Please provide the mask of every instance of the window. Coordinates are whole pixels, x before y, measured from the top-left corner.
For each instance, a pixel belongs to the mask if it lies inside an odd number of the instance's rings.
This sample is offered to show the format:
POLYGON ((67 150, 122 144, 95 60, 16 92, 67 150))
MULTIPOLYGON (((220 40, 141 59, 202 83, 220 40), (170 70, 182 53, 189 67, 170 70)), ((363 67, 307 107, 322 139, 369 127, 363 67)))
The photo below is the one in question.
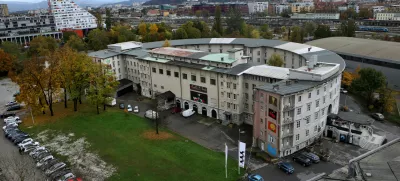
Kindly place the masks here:
POLYGON ((227 103, 227 108, 230 108, 230 103, 227 103))
POLYGON ((317 95, 319 95, 319 88, 317 91, 317 95))
POLYGON ((224 97, 224 92, 221 92, 221 97, 224 97))
POLYGON ((319 116, 318 112, 315 112, 315 116, 314 114, 315 120, 318 120, 318 116, 319 116))
POLYGON ((234 99, 236 100, 237 95, 236 94, 232 94, 234 95, 234 99))
POLYGON ((155 89, 157 86, 155 83, 154 85, 155 89))
POLYGON ((227 84, 227 88, 230 88, 230 84, 232 84, 228 82, 227 84))
POLYGON ((216 80, 214 79, 210 79, 210 84, 212 85, 216 85, 216 80))
POLYGON ((114 68, 115 66, 115 62, 113 60, 112 64, 114 68))
POLYGON ((121 62, 117 61, 119 67, 120 64, 120 63, 121 62))
POLYGON ((310 100, 311 96, 311 92, 308 93, 308 97, 310 100))
POLYGON ((309 136, 309 130, 306 130, 306 136, 309 136))
POLYGON ((233 89, 236 89, 236 84, 233 84, 233 89))
POLYGON ((248 89, 248 83, 245 83, 245 88, 248 89))
POLYGON ((296 140, 297 142, 300 138, 300 135, 298 134, 296 134, 296 140))
POLYGON ((321 112, 322 116, 325 115, 325 108, 321 109, 321 112))
POLYGON ((221 84, 222 87, 224 85, 222 81, 221 84))
POLYGON ((320 99, 316 100, 316 107, 319 107, 319 100, 320 99))
POLYGON ((314 128, 314 132, 317 132, 317 125, 315 125, 314 128))
POLYGON ((274 143, 274 137, 272 135, 268 135, 269 139, 269 142, 274 143))
POLYGON ((187 74, 183 73, 182 75, 183 79, 187 79, 187 74))
POLYGON ((326 92, 326 85, 324 88, 324 92, 326 92))
POLYGON ((298 97, 298 102, 301 102, 301 96, 298 97))
POLYGON ((235 111, 237 109, 237 105, 235 104, 233 104, 234 108, 235 111))
POLYGON ((246 94, 245 92, 245 99, 248 100, 248 96, 249 97, 247 92, 246 94))
POLYGON ((296 127, 299 128, 300 128, 301 124, 300 126, 300 121, 299 119, 296 123, 296 127))
POLYGON ((297 115, 300 115, 301 113, 301 107, 299 108, 297 108, 297 115))
POLYGON ((196 76, 195 75, 191 75, 191 79, 192 81, 196 81, 196 76))
POLYGON ((254 84, 252 84, 252 89, 255 89, 256 85, 254 84))
POLYGON ((311 109, 311 103, 308 103, 307 106, 307 111, 310 111, 311 109))
POLYGON ((326 102, 326 96, 323 96, 323 104, 327 103, 326 102))
POLYGON ((166 74, 167 72, 167 76, 171 76, 171 71, 169 70, 167 70, 166 74))
POLYGON ((332 92, 330 92, 330 99, 332 99, 332 92))
POLYGON ((179 78, 179 73, 178 72, 174 72, 174 76, 178 78, 179 78))
POLYGON ((120 73, 120 68, 118 68, 118 73, 120 73))
POLYGON ((161 86, 161 89, 164 89, 164 86, 161 86))
POLYGON ((263 131, 260 131, 260 135, 263 136, 263 131))
POLYGON ((230 97, 231 93, 227 93, 227 97, 230 98, 231 96, 230 97))
POLYGON ((263 119, 261 117, 260 122, 262 125, 263 123, 263 119))
POLYGON ((201 81, 202 83, 206 83, 206 78, 205 77, 201 77, 201 81))
POLYGON ((159 74, 163 74, 163 69, 159 69, 159 74))
POLYGON ((304 118, 306 120, 306 124, 309 124, 310 122, 310 116, 308 116, 304 118))

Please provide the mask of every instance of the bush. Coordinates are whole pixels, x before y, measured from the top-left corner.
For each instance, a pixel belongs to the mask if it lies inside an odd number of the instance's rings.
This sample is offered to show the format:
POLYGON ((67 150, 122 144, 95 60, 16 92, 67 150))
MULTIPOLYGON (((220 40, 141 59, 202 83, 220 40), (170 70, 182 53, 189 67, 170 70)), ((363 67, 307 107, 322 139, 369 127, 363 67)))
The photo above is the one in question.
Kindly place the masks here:
POLYGON ((368 107, 369 111, 372 111, 374 109, 374 105, 369 105, 368 107))

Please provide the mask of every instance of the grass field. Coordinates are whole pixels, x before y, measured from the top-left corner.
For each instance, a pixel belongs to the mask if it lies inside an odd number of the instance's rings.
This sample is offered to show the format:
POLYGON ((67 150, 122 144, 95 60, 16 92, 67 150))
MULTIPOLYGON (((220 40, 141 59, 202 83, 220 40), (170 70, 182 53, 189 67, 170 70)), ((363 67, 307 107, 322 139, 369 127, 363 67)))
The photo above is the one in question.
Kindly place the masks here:
POLYGON ((207 149, 187 139, 163 129, 160 138, 154 134, 154 129, 148 120, 129 114, 125 114, 123 111, 112 109, 97 116, 94 110, 88 111, 83 110, 74 114, 68 115, 46 123, 43 122, 25 130, 34 135, 44 130, 55 130, 64 133, 73 133, 78 137, 85 137, 91 145, 90 150, 98 154, 103 160, 117 168, 117 172, 108 180, 135 180, 158 181, 166 180, 171 181, 185 180, 196 181, 204 181, 237 180, 239 177, 237 173, 237 162, 232 159, 228 159, 228 179, 225 179, 224 164, 224 154, 207 149))

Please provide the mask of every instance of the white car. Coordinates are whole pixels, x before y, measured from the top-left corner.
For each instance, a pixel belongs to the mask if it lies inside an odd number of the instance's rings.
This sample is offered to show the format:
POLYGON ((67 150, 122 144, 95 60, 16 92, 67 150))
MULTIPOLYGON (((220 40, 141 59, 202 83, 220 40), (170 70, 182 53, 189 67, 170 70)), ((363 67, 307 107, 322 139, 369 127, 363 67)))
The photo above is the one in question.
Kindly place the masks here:
POLYGON ((65 180, 76 178, 75 175, 72 174, 72 173, 68 173, 62 176, 58 179, 56 180, 59 181, 67 181, 65 180))
POLYGON ((15 101, 11 101, 7 103, 6 106, 11 106, 17 104, 19 104, 15 101))
POLYGON ((52 166, 44 172, 46 173, 44 174, 49 175, 67 166, 66 165, 66 164, 62 162, 58 163, 52 166))
POLYGON ((47 156, 43 158, 35 164, 37 165, 35 166, 39 167, 51 160, 55 158, 51 155, 50 155, 48 156, 47 156))
POLYGON ((139 113, 139 107, 138 106, 134 106, 133 112, 135 113, 139 113))
POLYGON ((195 111, 193 109, 190 109, 186 110, 181 113, 183 117, 185 117, 186 118, 191 116, 195 114, 195 111))
POLYGON ((28 138, 22 141, 22 142, 18 144, 19 148, 21 145, 24 145, 28 143, 32 143, 33 141, 33 139, 32 138, 28 138))
POLYGON ((10 122, 13 122, 20 123, 21 121, 19 117, 17 116, 13 117, 9 117, 4 119, 4 123, 8 124, 6 123, 10 122))
POLYGON ((158 113, 155 111, 151 110, 147 110, 145 113, 144 117, 151 119, 156 119, 158 117, 158 113))
POLYGON ((343 88, 340 88, 340 92, 344 94, 347 94, 349 92, 343 88))
POLYGON ((29 153, 30 156, 32 156, 41 151, 45 151, 47 149, 43 146, 41 147, 39 147, 29 153))
POLYGON ((134 111, 133 110, 131 105, 128 105, 127 107, 127 111, 130 112, 134 111))
POLYGON ((4 132, 7 128, 15 127, 13 128, 16 128, 18 127, 18 124, 14 122, 9 122, 6 124, 7 125, 2 127, 3 129, 4 132))
POLYGON ((24 144, 20 144, 18 145, 21 150, 24 150, 24 148, 33 146, 38 147, 40 146, 39 142, 28 142, 24 144))

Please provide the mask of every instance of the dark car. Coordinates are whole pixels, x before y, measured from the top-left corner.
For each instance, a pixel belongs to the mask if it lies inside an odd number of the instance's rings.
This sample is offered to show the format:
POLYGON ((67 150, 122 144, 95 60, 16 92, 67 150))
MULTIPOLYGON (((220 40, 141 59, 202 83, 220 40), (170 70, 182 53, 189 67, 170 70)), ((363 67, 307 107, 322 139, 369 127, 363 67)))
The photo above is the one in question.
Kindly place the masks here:
POLYGON ((311 160, 304 156, 300 154, 297 155, 296 154, 293 158, 293 161, 297 162, 302 165, 304 166, 308 166, 312 164, 311 160))
POLYGON ((13 116, 13 117, 17 115, 13 112, 4 112, 4 113, 0 115, 1 120, 2 119, 6 119, 5 118, 13 116))
POLYGON ((13 143, 17 144, 16 145, 23 141, 24 140, 30 137, 28 136, 30 135, 19 135, 19 136, 14 139, 13 138, 13 143))
POLYGON ((55 164, 56 164, 60 162, 58 159, 54 159, 50 161, 45 164, 43 164, 43 165, 39 167, 42 171, 46 170, 55 164))
POLYGON ((306 157, 312 161, 314 163, 319 163, 320 160, 319 156, 315 155, 314 153, 308 152, 304 152, 300 153, 302 156, 306 157))
POLYGON ((120 104, 119 105, 120 110, 121 109, 125 109, 125 105, 122 103, 120 104))
POLYGON ((264 181, 264 180, 260 175, 256 174, 252 174, 248 176, 248 181, 264 181))
POLYGON ((12 141, 14 141, 15 138, 22 135, 27 134, 23 132, 18 129, 13 129, 15 130, 9 130, 11 131, 7 132, 6 137, 12 141))
POLYGON ((369 115, 376 120, 380 121, 384 121, 384 116, 380 113, 373 113, 369 115))
POLYGON ((64 176, 64 175, 72 172, 71 169, 67 168, 60 170, 53 173, 48 176, 52 179, 50 180, 56 180, 60 177, 64 176))
POLYGON ((44 152, 42 152, 37 156, 34 158, 35 162, 37 162, 46 157, 51 155, 51 153, 43 151, 44 152))
POLYGON ((171 114, 172 112, 172 114, 179 113, 183 110, 179 107, 176 107, 172 108, 171 114))
POLYGON ((17 104, 18 105, 14 105, 7 108, 7 111, 13 111, 20 110, 21 109, 21 105, 17 104))
POLYGON ((294 173, 294 168, 290 163, 286 162, 280 162, 277 164, 279 169, 283 170, 285 173, 290 174, 294 173))

